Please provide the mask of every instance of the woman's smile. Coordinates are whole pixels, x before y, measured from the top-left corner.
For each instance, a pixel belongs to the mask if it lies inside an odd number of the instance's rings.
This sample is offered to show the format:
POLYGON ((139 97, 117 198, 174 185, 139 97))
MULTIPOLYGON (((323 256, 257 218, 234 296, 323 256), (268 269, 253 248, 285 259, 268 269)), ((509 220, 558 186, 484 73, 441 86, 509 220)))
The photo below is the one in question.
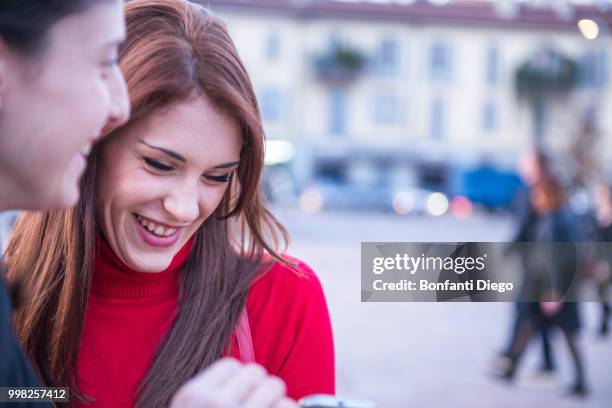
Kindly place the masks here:
POLYGON ((138 214, 134 214, 134 221, 136 225, 139 237, 147 244, 156 247, 168 247, 174 245, 180 237, 183 227, 172 227, 138 214))

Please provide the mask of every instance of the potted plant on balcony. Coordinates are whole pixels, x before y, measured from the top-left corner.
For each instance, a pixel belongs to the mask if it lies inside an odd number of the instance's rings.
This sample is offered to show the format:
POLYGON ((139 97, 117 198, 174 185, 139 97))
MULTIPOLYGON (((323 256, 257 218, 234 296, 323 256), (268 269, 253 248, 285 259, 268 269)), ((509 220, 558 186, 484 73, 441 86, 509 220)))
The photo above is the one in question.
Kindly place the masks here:
POLYGON ((536 53, 518 67, 515 73, 515 87, 517 94, 521 100, 525 100, 528 104, 533 117, 533 137, 535 145, 541 144, 544 133, 544 117, 547 106, 551 101, 561 98, 567 98, 576 85, 578 77, 578 67, 575 61, 571 58, 553 49, 543 49, 536 53))
POLYGON ((355 80, 365 67, 366 62, 366 58, 362 52, 357 49, 345 44, 342 44, 331 47, 325 52, 314 57, 314 67, 316 75, 320 80, 334 86, 339 86, 346 85, 355 80))
POLYGON ((516 72, 515 81, 518 95, 529 98, 544 95, 557 95, 571 91, 576 83, 578 72, 577 64, 569 57, 559 52, 552 49, 545 49, 535 54, 520 66, 516 72))

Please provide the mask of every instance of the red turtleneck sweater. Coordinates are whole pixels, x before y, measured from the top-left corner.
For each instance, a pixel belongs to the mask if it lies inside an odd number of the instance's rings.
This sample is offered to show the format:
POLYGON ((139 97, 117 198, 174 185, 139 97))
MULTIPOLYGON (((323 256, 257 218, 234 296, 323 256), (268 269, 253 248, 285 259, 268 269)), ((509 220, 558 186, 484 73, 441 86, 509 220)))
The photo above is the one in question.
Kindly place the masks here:
MULTIPOLYGON (((133 407, 137 388, 149 369, 155 351, 172 325, 178 309, 178 279, 181 268, 189 255, 190 243, 181 249, 167 269, 158 273, 145 273, 132 270, 119 260, 104 239, 99 239, 91 291, 86 312, 78 361, 78 376, 82 392, 96 400, 93 404, 73 404, 77 407, 133 407)), ((252 285, 247 298, 247 308, 256 362, 264 366, 270 373, 278 376, 286 382, 289 396, 295 399, 314 393, 335 394, 334 371, 334 355, 330 320, 323 292, 318 278, 306 264, 296 260, 303 276, 278 263, 252 285)))

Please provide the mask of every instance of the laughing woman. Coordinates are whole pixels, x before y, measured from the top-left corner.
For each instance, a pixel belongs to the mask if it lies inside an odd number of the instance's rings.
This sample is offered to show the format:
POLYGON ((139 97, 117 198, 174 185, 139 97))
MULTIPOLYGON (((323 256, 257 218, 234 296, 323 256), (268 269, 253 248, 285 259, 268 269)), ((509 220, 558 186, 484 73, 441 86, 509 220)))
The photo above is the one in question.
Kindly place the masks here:
POLYGON ((130 122, 114 131, 92 150, 82 182, 82 195, 76 209, 24 214, 18 222, 6 255, 12 279, 27 280, 34 293, 16 319, 17 333, 46 386, 70 385, 78 406, 119 407, 129 406, 166 407, 181 384, 224 355, 258 363, 286 383, 288 396, 297 399, 311 393, 334 393, 334 363, 331 327, 325 299, 318 278, 305 264, 280 253, 279 246, 287 238, 284 229, 263 206, 259 187, 263 164, 264 135, 252 85, 223 24, 201 7, 182 0, 136 0, 126 4, 127 38, 120 55, 120 66, 125 76, 132 105, 130 122))

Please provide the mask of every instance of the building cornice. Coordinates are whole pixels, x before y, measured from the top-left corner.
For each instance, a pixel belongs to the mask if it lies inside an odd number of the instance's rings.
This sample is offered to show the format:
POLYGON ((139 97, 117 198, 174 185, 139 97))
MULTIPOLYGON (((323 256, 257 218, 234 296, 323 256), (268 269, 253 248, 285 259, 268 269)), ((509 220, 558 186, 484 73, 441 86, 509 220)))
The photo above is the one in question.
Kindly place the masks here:
POLYGON ((435 6, 424 0, 417 0, 409 4, 402 4, 395 2, 384 3, 363 1, 355 2, 328 0, 194 0, 212 9, 221 11, 225 10, 272 15, 284 15, 290 18, 312 20, 322 19, 373 20, 390 21, 415 25, 474 26, 507 29, 531 29, 549 31, 570 31, 577 32, 576 23, 579 19, 588 18, 595 19, 598 23, 607 26, 608 32, 612 32, 612 11, 605 12, 593 6, 573 6, 569 15, 559 12, 555 9, 520 5, 510 15, 502 12, 494 3, 470 0, 459 0, 443 6, 435 6))

